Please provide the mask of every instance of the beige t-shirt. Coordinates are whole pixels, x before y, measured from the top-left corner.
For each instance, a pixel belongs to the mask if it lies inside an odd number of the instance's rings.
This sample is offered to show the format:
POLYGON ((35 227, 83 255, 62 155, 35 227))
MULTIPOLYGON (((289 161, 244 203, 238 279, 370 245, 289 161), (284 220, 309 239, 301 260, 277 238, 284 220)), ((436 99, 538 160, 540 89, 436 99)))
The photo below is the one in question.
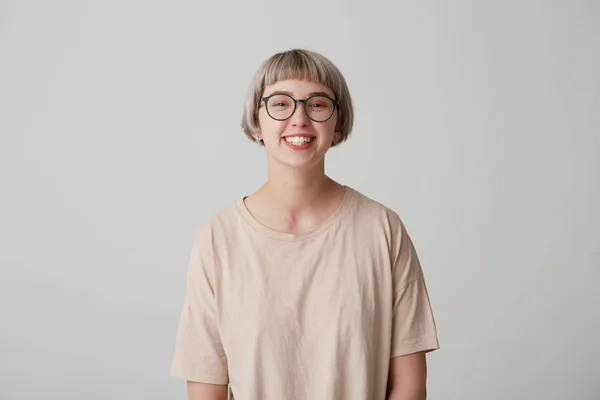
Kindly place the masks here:
POLYGON ((195 240, 189 264, 186 295, 177 336, 171 375, 187 380, 215 384, 229 384, 235 400, 381 400, 385 398, 390 358, 420 351, 429 351, 439 348, 434 319, 422 270, 412 242, 401 220, 396 213, 347 186, 345 198, 335 213, 324 223, 308 232, 291 234, 273 231, 254 219, 241 199, 203 224, 195 240))

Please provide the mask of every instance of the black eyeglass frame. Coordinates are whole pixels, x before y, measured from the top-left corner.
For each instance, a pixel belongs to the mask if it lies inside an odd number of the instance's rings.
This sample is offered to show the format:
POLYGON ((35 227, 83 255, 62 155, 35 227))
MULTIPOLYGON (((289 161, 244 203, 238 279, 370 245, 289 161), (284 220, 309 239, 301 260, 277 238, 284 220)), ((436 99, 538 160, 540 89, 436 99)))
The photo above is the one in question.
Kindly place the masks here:
POLYGON ((332 117, 335 112, 335 110, 340 104, 339 100, 335 99, 323 94, 319 94, 311 96, 306 99, 295 99, 291 96, 287 94, 281 93, 274 93, 274 94, 261 98, 261 101, 264 102, 267 113, 271 118, 278 121, 282 121, 286 120, 290 118, 295 114, 297 107, 297 103, 303 103, 303 108, 306 116, 311 120, 315 122, 324 122, 328 121, 332 117), (315 120, 309 116, 306 107, 308 101, 316 97, 324 97, 330 100, 333 104, 332 111, 330 115, 327 119, 323 120, 315 120), (290 115, 286 118, 282 119, 276 118, 271 115, 269 111, 268 105, 268 101, 275 96, 286 96, 290 98, 294 103, 294 108, 290 115))

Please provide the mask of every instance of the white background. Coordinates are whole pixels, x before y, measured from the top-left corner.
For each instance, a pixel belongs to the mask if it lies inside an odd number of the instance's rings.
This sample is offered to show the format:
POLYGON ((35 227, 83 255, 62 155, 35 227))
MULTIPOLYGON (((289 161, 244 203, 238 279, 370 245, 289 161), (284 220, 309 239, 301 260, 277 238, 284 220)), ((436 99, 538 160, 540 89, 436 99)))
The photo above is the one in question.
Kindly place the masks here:
POLYGON ((263 150, 246 139, 239 127, 244 98, 250 79, 259 64, 275 52, 299 46, 321 52, 338 65, 346 77, 356 105, 356 125, 351 139, 328 155, 327 170, 332 177, 393 208, 401 215, 415 241, 428 281, 442 348, 429 356, 429 398, 435 400, 600 399, 600 290, 600 73, 600 3, 596 1, 295 1, 202 2, 198 1, 0 1, 0 399, 184 399, 185 382, 168 377, 192 239, 201 221, 256 188, 267 178, 263 150))

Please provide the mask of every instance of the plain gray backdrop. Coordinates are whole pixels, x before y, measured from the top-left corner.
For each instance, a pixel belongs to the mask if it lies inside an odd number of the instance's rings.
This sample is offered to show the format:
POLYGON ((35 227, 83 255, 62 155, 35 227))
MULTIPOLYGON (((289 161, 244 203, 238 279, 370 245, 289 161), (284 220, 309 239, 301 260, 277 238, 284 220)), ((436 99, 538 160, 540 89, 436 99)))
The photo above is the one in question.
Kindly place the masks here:
POLYGON ((400 214, 414 239, 427 277, 442 349, 429 355, 429 399, 439 400, 591 400, 600 398, 600 272, 600 5, 598 1, 239 1, 235 2, 169 1, 0 1, 0 6, 0 267, 0 398, 4 400, 47 399, 185 399, 185 382, 168 377, 192 240, 200 222, 265 182, 266 167, 264 151, 246 139, 239 126, 244 98, 252 73, 271 54, 297 46, 319 51, 337 64, 347 78, 356 106, 356 125, 351 139, 328 154, 328 174, 392 208, 400 214))

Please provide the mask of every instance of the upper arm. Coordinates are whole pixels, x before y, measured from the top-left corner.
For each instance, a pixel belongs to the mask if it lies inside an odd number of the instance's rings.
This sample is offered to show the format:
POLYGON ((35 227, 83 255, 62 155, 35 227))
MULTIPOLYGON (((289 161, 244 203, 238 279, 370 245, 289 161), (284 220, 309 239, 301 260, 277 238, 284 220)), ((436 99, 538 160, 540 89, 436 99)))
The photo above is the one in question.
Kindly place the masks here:
POLYGON ((171 375, 189 381, 217 385, 225 385, 229 382, 228 375, 228 364, 221 338, 218 320, 218 311, 216 299, 211 237, 210 230, 204 225, 196 239, 190 256, 186 287, 186 291, 183 309, 180 318, 172 364, 171 375))
POLYGON ((201 382, 187 381, 188 400, 227 400, 227 395, 228 385, 219 385, 200 383, 201 382))
POLYGON ((415 400, 424 400, 426 397, 426 383, 427 373, 426 356, 424 351, 393 358, 390 363, 388 382, 388 390, 389 394, 388 399, 392 400, 396 398, 415 400))
POLYGON ((391 358, 397 357, 424 351, 431 351, 439 348, 436 326, 425 279, 415 247, 410 236, 401 221, 397 220, 397 228, 393 240, 393 250, 394 263, 392 267, 393 302, 391 358))
POLYGON ((393 293, 392 337, 388 383, 388 389, 390 393, 390 400, 400 399, 421 400, 426 398, 426 353, 439 348, 436 326, 424 276, 416 250, 412 240, 402 222, 398 221, 393 242, 393 249, 394 263, 392 267, 393 293))

